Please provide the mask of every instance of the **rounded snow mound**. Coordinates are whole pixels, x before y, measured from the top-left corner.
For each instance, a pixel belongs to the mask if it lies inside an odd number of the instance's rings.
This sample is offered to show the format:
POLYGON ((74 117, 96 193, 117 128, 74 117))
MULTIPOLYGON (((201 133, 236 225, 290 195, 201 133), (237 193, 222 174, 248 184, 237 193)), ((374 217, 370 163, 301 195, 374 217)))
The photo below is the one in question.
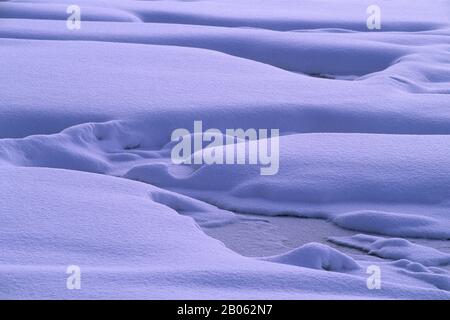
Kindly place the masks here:
POLYGON ((450 231, 449 224, 444 221, 438 220, 432 217, 410 214, 403 214, 391 212, 365 210, 346 213, 338 216, 332 221, 337 225, 344 228, 361 232, 376 233, 390 236, 418 238, 441 239, 445 240, 450 238, 450 231))
POLYGON ((341 252, 326 245, 318 243, 310 243, 283 254, 265 258, 263 260, 314 269, 318 269, 330 271, 340 272, 358 269, 360 268, 359 264, 352 258, 341 252))

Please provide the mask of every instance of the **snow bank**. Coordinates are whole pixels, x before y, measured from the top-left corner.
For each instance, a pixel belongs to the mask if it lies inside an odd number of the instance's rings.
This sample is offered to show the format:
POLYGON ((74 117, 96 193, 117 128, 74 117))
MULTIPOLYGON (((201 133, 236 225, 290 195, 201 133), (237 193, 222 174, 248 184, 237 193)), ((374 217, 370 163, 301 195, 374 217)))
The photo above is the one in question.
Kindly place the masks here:
MULTIPOLYGON (((174 128, 183 127, 200 118, 211 127, 220 128, 237 126, 279 128, 284 133, 325 132, 360 133, 449 134, 450 116, 447 109, 450 78, 448 66, 448 28, 425 32, 332 32, 325 23, 316 30, 312 21, 328 21, 340 11, 346 21, 359 17, 353 24, 365 29, 365 3, 327 3, 330 9, 311 14, 325 3, 286 1, 284 8, 300 6, 300 10, 286 9, 286 14, 294 16, 305 24, 300 33, 210 25, 169 23, 170 19, 155 23, 137 23, 84 21, 81 30, 66 30, 65 21, 42 19, 2 19, 0 33, 0 66, 6 76, 0 83, 3 98, 0 102, 0 137, 22 137, 34 134, 56 133, 76 124, 121 119, 144 119, 166 138, 174 128), (356 76, 357 81, 325 80, 323 76, 356 76), (328 92, 318 99, 317 92, 328 92)), ((135 13, 150 7, 169 8, 179 11, 199 12, 211 6, 228 7, 226 11, 216 10, 208 12, 210 18, 221 12, 226 15, 244 15, 247 22, 259 16, 254 10, 264 11, 273 4, 237 4, 227 1, 177 2, 157 1, 145 2, 114 2, 106 7, 135 13), (244 6, 245 10, 231 10, 230 6, 244 6)), ((426 2, 404 5, 383 1, 383 5, 393 9, 383 11, 383 29, 391 23, 406 26, 404 19, 419 26, 424 21, 444 23, 442 5, 431 6, 426 2)), ((7 2, 1 5, 17 7, 17 11, 22 12, 21 6, 52 10, 54 4, 44 4, 7 2)), ((273 16, 279 10, 269 10, 265 15, 273 16)), ((97 3, 99 10, 106 5, 97 3)), ((277 20, 286 21, 285 15, 277 20)), ((161 19, 169 17, 160 13, 161 19)))
POLYGON ((438 239, 450 240, 450 226, 447 221, 441 221, 428 217, 416 215, 404 214, 398 214, 391 212, 365 211, 358 211, 344 214, 335 218, 333 222, 342 227, 355 230, 372 233, 380 233, 385 235, 409 237, 438 239))
POLYGON ((402 239, 383 239, 365 235, 341 240, 343 244, 374 253, 385 259, 403 259, 391 263, 376 258, 383 271, 383 290, 367 290, 365 268, 375 257, 348 256, 318 244, 310 244, 266 261, 241 257, 202 232, 198 225, 212 227, 237 221, 233 211, 269 215, 292 215, 327 219, 344 228, 389 236, 449 240, 450 149, 450 78, 448 1, 377 1, 382 8, 382 30, 369 32, 366 27, 366 9, 371 1, 224 1, 76 1, 82 8, 82 29, 68 31, 65 24, 67 0, 0 2, 0 252, 0 296, 24 298, 133 298, 449 298, 448 274, 432 265, 447 264, 446 255, 402 239), (205 128, 280 129, 280 169, 277 175, 261 177, 258 166, 174 165, 170 158, 172 130, 192 127, 194 120, 202 120, 205 128), (84 291, 74 292, 65 289, 66 266, 77 263, 82 267, 84 291))
POLYGON ((266 258, 264 260, 280 263, 298 266, 315 269, 339 272, 351 271, 360 268, 357 262, 352 258, 342 253, 337 250, 322 244, 316 243, 311 243, 288 252, 284 254, 266 258))
POLYGON ((446 136, 434 135, 391 135, 387 141, 383 135, 341 134, 299 134, 282 136, 280 140, 280 170, 275 176, 261 176, 257 165, 174 165, 170 158, 171 143, 166 142, 161 146, 158 135, 152 135, 155 129, 142 122, 112 122, 98 124, 89 124, 72 127, 59 134, 30 136, 25 139, 3 139, 0 143, 0 162, 15 166, 37 166, 61 168, 113 175, 148 183, 206 201, 226 210, 274 215, 284 214, 331 219, 335 224, 348 229, 394 236, 441 239, 449 239, 450 235, 445 203, 449 203, 450 165, 446 151, 450 146, 446 136), (213 186, 210 181, 221 181, 213 186))
MULTIPOLYGON (((248 0, 236 2, 224 0, 194 1, 150 1, 146 2, 109 0, 108 8, 120 9, 138 17, 144 22, 161 22, 169 24, 186 24, 231 27, 242 27, 268 29, 283 31, 310 29, 321 29, 366 31, 366 8, 374 3, 368 0, 324 1, 309 0, 300 2, 291 0, 282 0, 275 3, 271 0, 248 0)), ((442 1, 435 3, 431 6, 427 1, 416 1, 412 4, 405 0, 399 0, 394 2, 387 0, 378 0, 377 5, 384 8, 383 21, 383 31, 414 31, 433 30, 448 25, 448 18, 447 1, 442 1)), ((14 2, 4 8, 5 12, 22 10, 21 16, 43 19, 48 17, 41 15, 29 13, 24 9, 31 7, 29 3, 45 3, 45 8, 49 11, 58 4, 73 4, 68 0, 60 0, 54 1, 50 4, 41 0, 32 0, 27 3, 27 7, 23 4, 14 2)), ((92 0, 78 0, 77 3, 82 6, 105 9, 104 1, 92 0)))
POLYGON ((407 261, 402 259, 392 263, 392 265, 399 268, 404 269, 398 272, 407 276, 413 278, 423 281, 430 284, 439 289, 449 291, 450 289, 450 274, 446 271, 438 268, 430 267, 426 267, 419 263, 407 261))
MULTIPOLYGON (((302 268, 242 257, 203 233, 191 218, 179 214, 168 206, 152 201, 152 197, 166 191, 141 183, 106 176, 74 171, 44 168, 0 168, 1 186, 0 242, 3 248, 0 257, 0 298, 68 298, 72 299, 93 298, 243 298, 320 298, 356 297, 393 298, 409 297, 450 298, 449 294, 426 285, 419 288, 406 287, 387 282, 383 291, 369 291, 365 286, 365 277, 302 268), (66 268, 72 264, 81 268, 81 290, 68 290, 66 286, 66 268)), ((166 200, 170 205, 182 206, 181 202, 166 200)))
POLYGON ((329 241, 341 245, 362 250, 370 254, 378 256, 382 258, 398 260, 403 259, 413 262, 417 262, 425 266, 444 266, 450 264, 450 255, 430 247, 416 244, 404 239, 398 238, 385 238, 361 234, 349 237, 333 237, 329 238, 329 241))

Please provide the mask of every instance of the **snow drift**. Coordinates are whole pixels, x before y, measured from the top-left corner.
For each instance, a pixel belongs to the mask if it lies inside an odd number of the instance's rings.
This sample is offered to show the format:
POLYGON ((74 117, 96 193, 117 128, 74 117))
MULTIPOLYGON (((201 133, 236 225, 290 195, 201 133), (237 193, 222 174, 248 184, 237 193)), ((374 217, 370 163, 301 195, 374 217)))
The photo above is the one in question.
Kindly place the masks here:
POLYGON ((71 0, 35 1, 1 1, 0 6, 0 272, 1 298, 450 298, 449 266, 450 142, 450 1, 377 1, 382 10, 382 30, 370 31, 366 26, 368 1, 251 1, 76 1, 82 8, 81 30, 66 29, 67 7, 71 0), (280 168, 276 176, 261 176, 257 165, 174 165, 170 158, 172 131, 179 128, 191 128, 195 120, 202 120, 205 128, 280 129, 280 168), (254 219, 251 214, 320 218, 361 235, 328 239, 333 247, 314 242, 270 257, 249 258, 239 255, 201 230, 254 219), (65 288, 66 266, 80 265, 83 276, 82 290, 72 291, 65 288), (382 269, 382 290, 368 290, 366 269, 375 263, 382 269))

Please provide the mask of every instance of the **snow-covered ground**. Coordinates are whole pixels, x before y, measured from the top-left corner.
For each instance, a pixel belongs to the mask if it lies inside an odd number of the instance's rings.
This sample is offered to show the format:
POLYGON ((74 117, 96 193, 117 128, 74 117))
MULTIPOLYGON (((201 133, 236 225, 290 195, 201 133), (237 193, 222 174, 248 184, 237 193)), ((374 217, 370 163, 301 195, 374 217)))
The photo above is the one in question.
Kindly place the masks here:
MULTIPOLYGON (((365 299, 369 298, 450 299, 450 0, 235 0, 169 1, 34 0, 30 1, 0 1, 0 298, 170 298, 365 299), (181 127, 193 132, 194 121, 201 121, 205 129, 279 129, 279 168, 275 175, 261 175, 258 165, 175 164, 171 156, 173 148, 172 132, 181 127), (81 29, 67 28, 68 5, 77 5, 81 10, 81 29), (67 289, 68 266, 80 267, 81 289, 67 289), (375 4, 380 10, 380 30, 367 28, 368 8, 375 4), (372 288, 368 282, 374 268, 379 270, 381 288, 372 288)), ((204 152, 227 153, 232 145, 204 148, 204 152)))

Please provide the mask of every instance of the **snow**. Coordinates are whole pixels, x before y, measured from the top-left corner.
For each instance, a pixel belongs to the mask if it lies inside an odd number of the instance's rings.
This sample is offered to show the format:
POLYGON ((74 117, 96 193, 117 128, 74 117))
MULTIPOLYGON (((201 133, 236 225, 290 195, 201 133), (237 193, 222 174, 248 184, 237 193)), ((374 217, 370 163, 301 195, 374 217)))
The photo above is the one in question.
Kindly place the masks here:
MULTIPOLYGON (((18 168, 1 168, 1 189, 2 216, 0 227, 1 241, 3 248, 0 263, 2 285, 0 292, 1 298, 92 298, 96 297, 115 298, 209 298, 213 297, 244 298, 268 298, 276 296, 282 298, 319 298, 357 297, 366 292, 364 275, 339 275, 335 272, 319 271, 243 257, 226 248, 222 243, 207 236, 198 228, 193 219, 179 214, 168 206, 153 201, 152 197, 166 191, 139 182, 77 171, 46 168, 18 168), (65 272, 68 265, 79 265, 82 272, 82 286, 80 290, 66 290, 65 272)), ((374 297, 410 297, 418 294, 430 298, 449 298, 448 294, 428 286, 417 288, 399 285, 388 281, 384 292, 367 292, 374 297)), ((332 265, 339 265, 338 261, 331 260, 332 265)), ((322 249, 314 245, 312 250, 322 249)))
MULTIPOLYGON (((450 1, 376 1, 382 12, 382 30, 368 30, 366 9, 372 1, 218 0, 192 1, 76 1, 82 9, 81 30, 66 29, 67 6, 74 1, 57 0, 47 1, 30 0, 0 2, 0 298, 190 298, 282 298, 362 298, 450 299, 450 226, 449 217, 450 191, 450 44, 450 1), (202 121, 204 129, 279 129, 279 169, 274 175, 262 176, 258 165, 173 164, 171 133, 180 128, 193 129, 194 121, 202 121), (66 289, 66 267, 79 264, 82 274, 82 290, 66 289), (368 266, 380 266, 382 273, 382 289, 370 290, 366 285, 368 266)), ((231 150, 235 145, 216 146, 214 152, 231 150)))
POLYGON ((343 272, 361 268, 354 259, 342 253, 337 250, 322 244, 312 242, 296 249, 288 252, 284 254, 265 258, 265 260, 270 261, 287 264, 299 266, 307 268, 327 270, 328 271, 343 272))
POLYGON ((386 235, 438 239, 450 240, 450 229, 447 221, 442 221, 424 216, 405 214, 399 214, 391 212, 367 211, 358 211, 344 214, 334 219, 334 223, 345 228, 361 231, 384 234, 386 235))
POLYGON ((360 234, 349 237, 332 237, 328 240, 338 244, 355 248, 360 249, 374 255, 384 258, 398 260, 405 259, 410 261, 419 263, 426 266, 437 266, 450 264, 450 255, 444 253, 433 248, 412 243, 410 241, 400 238, 385 238, 361 234, 360 234))

